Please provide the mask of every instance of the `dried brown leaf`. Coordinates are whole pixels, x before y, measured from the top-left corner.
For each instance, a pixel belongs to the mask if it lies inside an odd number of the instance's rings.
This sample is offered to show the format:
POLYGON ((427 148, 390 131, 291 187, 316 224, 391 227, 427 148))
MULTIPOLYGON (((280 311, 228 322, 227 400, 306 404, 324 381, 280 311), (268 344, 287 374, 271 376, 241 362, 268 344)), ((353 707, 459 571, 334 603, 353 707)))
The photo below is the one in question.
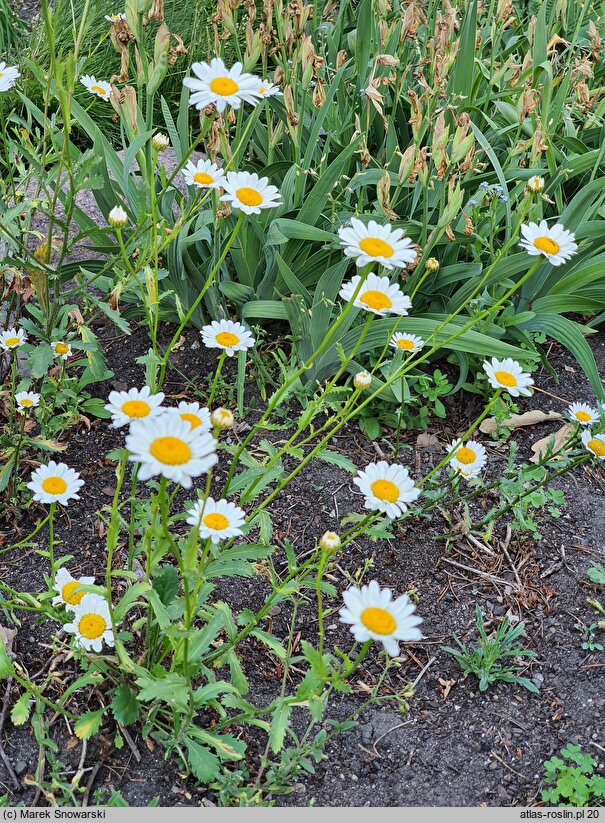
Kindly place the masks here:
MULTIPOLYGON (((562 414, 553 411, 545 412, 536 409, 520 414, 511 414, 511 416, 500 423, 500 427, 513 428, 536 425, 542 423, 562 419, 562 414)), ((484 433, 490 434, 498 428, 498 424, 495 417, 491 417, 483 421, 480 425, 480 430, 484 433)))

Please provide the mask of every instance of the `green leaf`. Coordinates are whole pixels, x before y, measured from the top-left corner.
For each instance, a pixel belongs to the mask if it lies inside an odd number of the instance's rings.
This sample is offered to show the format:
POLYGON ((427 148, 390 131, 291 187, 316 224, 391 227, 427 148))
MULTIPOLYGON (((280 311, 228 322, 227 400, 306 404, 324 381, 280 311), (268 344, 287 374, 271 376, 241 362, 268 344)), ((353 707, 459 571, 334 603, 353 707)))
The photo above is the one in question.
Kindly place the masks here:
POLYGON ((50 345, 43 343, 35 347, 27 359, 27 365, 31 372, 33 378, 39 379, 46 375, 53 360, 53 351, 50 345))
POLYGON ((104 707, 95 711, 85 713, 75 722, 74 730, 76 737, 82 740, 87 740, 99 731, 106 708, 104 707))
POLYGON ((113 699, 110 704, 115 720, 124 725, 128 725, 134 723, 138 717, 139 709, 139 704, 133 691, 125 684, 120 684, 115 690, 113 699))
POLYGON ((0 636, 0 679, 6 678, 15 674, 15 670, 13 664, 10 659, 3 639, 0 636))
POLYGON ((177 673, 167 673, 163 678, 155 678, 149 674, 141 675, 136 679, 136 683, 140 688, 138 695, 139 701, 145 702, 149 702, 157 700, 162 701, 183 711, 187 711, 189 696, 187 682, 183 676, 177 673))
POLYGON ((187 736, 184 741, 188 755, 188 765, 192 773, 197 779, 203 783, 207 783, 214 779, 218 773, 220 766, 219 758, 206 747, 201 745, 187 736))
POLYGON ((273 753, 277 754, 282 748, 291 712, 291 706, 283 700, 279 700, 276 708, 273 714, 269 739, 269 744, 273 753))
POLYGON ((26 692, 20 696, 13 707, 11 714, 11 720, 14 726, 20 726, 25 724, 29 718, 32 702, 30 694, 26 692))
POLYGON ((461 96, 460 108, 465 109, 472 104, 472 95, 474 71, 474 63, 476 51, 475 47, 477 23, 477 0, 466 5, 466 12, 463 20, 458 48, 454 62, 450 87, 450 94, 461 96))
POLYGON ((158 595, 163 605, 167 606, 171 604, 179 593, 180 585, 178 570, 173 566, 166 564, 157 568, 153 575, 152 584, 154 590, 158 595))
POLYGON ((358 473, 358 469, 352 461, 345 455, 330 449, 324 449, 315 455, 316 458, 345 470, 351 474, 355 475, 358 473))

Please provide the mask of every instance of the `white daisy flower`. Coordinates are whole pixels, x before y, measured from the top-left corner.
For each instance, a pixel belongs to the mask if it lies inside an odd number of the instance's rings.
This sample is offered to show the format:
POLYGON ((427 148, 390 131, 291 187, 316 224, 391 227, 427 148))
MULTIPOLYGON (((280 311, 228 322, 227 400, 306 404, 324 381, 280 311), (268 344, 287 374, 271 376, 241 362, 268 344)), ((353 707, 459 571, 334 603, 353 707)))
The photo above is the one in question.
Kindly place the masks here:
POLYGON ((41 465, 31 474, 31 480, 26 486, 33 491, 33 500, 47 504, 58 503, 65 506, 70 499, 79 499, 79 490, 84 485, 84 481, 80 479, 80 474, 65 464, 51 461, 46 465, 41 465))
POLYGON ((27 333, 22 329, 13 328, 0 332, 0 347, 6 351, 17 348, 24 344, 27 340, 27 333))
POLYGON ((251 348, 255 344, 255 339, 249 331, 242 325, 238 322, 223 319, 219 321, 212 321, 212 323, 203 327, 200 332, 204 345, 209 348, 219 348, 225 351, 226 355, 230 357, 237 351, 245 351, 251 348))
POLYGON ((359 588, 351 587, 343 593, 344 607, 339 610, 340 621, 351 626, 350 630, 356 641, 362 643, 371 639, 381 642, 389 655, 395 658, 399 653, 399 641, 418 641, 423 638, 418 626, 424 621, 414 613, 416 608, 407 595, 402 595, 393 601, 391 588, 381 589, 377 581, 373 580, 368 584, 359 588))
POLYGON ((281 196, 278 188, 270 184, 267 177, 259 178, 256 173, 242 172, 228 172, 225 180, 222 184, 225 192, 220 199, 225 202, 229 202, 233 208, 241 210, 246 214, 260 214, 261 209, 278 207, 282 205, 281 196))
POLYGON ((124 443, 129 453, 129 460, 140 463, 139 476, 141 480, 146 480, 157 474, 188 488, 192 486, 192 478, 205 474, 217 462, 216 449, 216 441, 212 435, 201 426, 192 430, 189 422, 185 420, 177 420, 174 415, 163 415, 133 422, 124 443))
POLYGON ((465 443, 458 444, 458 440, 454 440, 447 447, 448 454, 450 454, 450 464, 458 473, 467 478, 478 476, 487 463, 487 457, 485 447, 478 441, 470 440, 465 443))
POLYGON ((538 224, 531 222, 520 227, 523 238, 519 243, 529 255, 534 256, 542 254, 553 266, 560 266, 574 255, 578 248, 575 242, 575 235, 570 231, 565 230, 563 226, 558 223, 549 228, 547 221, 543 220, 538 224))
POLYGON ((390 519, 395 519, 408 510, 407 504, 416 500, 421 493, 410 476, 407 469, 397 464, 390 465, 385 461, 370 464, 354 478, 353 483, 358 486, 365 497, 365 508, 384 512, 390 519))
POLYGON ((112 89, 110 84, 104 81, 98 81, 94 76, 84 75, 80 79, 80 83, 91 93, 102 99, 107 101, 112 93, 112 89))
POLYGON ((104 19, 110 23, 114 23, 121 20, 125 20, 127 16, 123 13, 119 13, 117 14, 104 15, 104 19))
POLYGON ((215 501, 211 496, 205 502, 199 499, 188 512, 187 523, 198 529, 201 539, 211 538, 212 543, 216 544, 221 540, 229 539, 244 534, 241 528, 245 522, 245 512, 235 504, 224 499, 215 501))
POLYGON ((401 268, 415 261, 417 254, 416 250, 412 247, 412 241, 404 235, 403 229, 395 229, 388 225, 381 225, 371 219, 367 225, 357 218, 351 218, 351 225, 341 227, 338 232, 346 256, 356 258, 356 266, 361 267, 373 263, 379 264, 388 269, 401 268))
POLYGON ((542 192, 545 186, 545 182, 543 177, 537 175, 533 175, 528 179, 527 184, 527 188, 534 193, 538 193, 542 192))
POLYGON ((531 394, 529 387, 533 386, 534 382, 530 375, 522 370, 522 368, 518 362, 510 358, 506 358, 502 361, 492 357, 491 363, 487 360, 483 362, 483 367, 488 377, 489 383, 495 388, 501 388, 505 389, 514 397, 518 397, 519 395, 530 396, 531 394))
POLYGON ((165 396, 161 391, 153 395, 149 386, 145 386, 141 389, 132 388, 128 391, 114 391, 110 392, 107 403, 104 408, 111 414, 112 418, 111 426, 116 429, 140 419, 156 417, 165 411, 161 406, 165 396))
POLYGON ((259 85, 258 92, 261 99, 265 99, 269 97, 276 96, 283 96, 283 95, 279 87, 273 83, 267 80, 262 80, 259 85))
POLYGON ((15 402, 17 407, 20 412, 24 412, 39 405, 40 399, 40 394, 32 392, 23 391, 15 394, 15 402))
POLYGON ((423 339, 412 334, 400 333, 396 333, 391 337, 389 345, 395 349, 399 349, 410 354, 417 352, 424 346, 424 341, 423 339))
POLYGON ((251 74, 242 71, 242 63, 236 63, 228 70, 221 58, 213 58, 210 63, 200 62, 193 63, 191 69, 196 77, 188 77, 183 80, 184 86, 193 92, 189 99, 189 104, 200 110, 211 104, 215 105, 218 112, 222 113, 228 105, 237 110, 244 101, 255 106, 260 98, 258 78, 251 74))
POLYGON ((67 342, 60 341, 56 341, 51 343, 54 355, 60 359, 67 360, 70 356, 72 352, 71 344, 67 342))
POLYGON ((180 401, 177 408, 166 409, 164 413, 168 414, 177 415, 181 419, 189 423, 191 431, 200 427, 208 432, 212 429, 212 425, 210 417, 210 411, 207 407, 203 407, 197 402, 180 401))
POLYGON ((599 421, 599 415, 598 410, 585 403, 576 402, 571 404, 568 409, 568 413, 571 419, 583 426, 590 425, 599 421))
MULTIPOLYGON (((378 277, 375 273, 370 272, 363 283, 354 302, 354 306, 381 316, 391 313, 405 316, 412 306, 410 298, 402 293, 397 284, 390 284, 388 276, 378 277)), ((355 275, 350 281, 342 286, 339 295, 342 299, 348 302, 352 299, 361 279, 360 275, 355 275)))
POLYGON ((593 434, 589 431, 585 430, 580 437, 585 448, 598 458, 605 459, 605 434, 593 434))
POLYGON ((6 92, 15 86, 16 81, 21 75, 16 66, 10 67, 9 68, 5 62, 0 62, 0 92, 6 92))
POLYGON ((62 567, 57 570, 53 588, 58 594, 52 600, 53 605, 65 605, 66 609, 73 611, 79 605, 86 594, 87 593, 79 588, 80 585, 91 585, 95 583, 95 578, 86 576, 75 579, 66 568, 62 567))
POLYGON ((114 646, 114 638, 108 604, 105 598, 93 593, 86 593, 78 604, 74 605, 72 622, 63 626, 65 631, 74 635, 75 644, 88 651, 101 652, 104 641, 108 646, 114 646))
POLYGON ((217 189, 221 187, 225 179, 225 172, 209 160, 199 159, 196 164, 190 159, 181 171, 187 185, 202 188, 212 188, 217 189))
POLYGON ((122 206, 116 205, 108 213, 107 221, 109 225, 115 228, 124 228, 128 223, 128 214, 122 206))

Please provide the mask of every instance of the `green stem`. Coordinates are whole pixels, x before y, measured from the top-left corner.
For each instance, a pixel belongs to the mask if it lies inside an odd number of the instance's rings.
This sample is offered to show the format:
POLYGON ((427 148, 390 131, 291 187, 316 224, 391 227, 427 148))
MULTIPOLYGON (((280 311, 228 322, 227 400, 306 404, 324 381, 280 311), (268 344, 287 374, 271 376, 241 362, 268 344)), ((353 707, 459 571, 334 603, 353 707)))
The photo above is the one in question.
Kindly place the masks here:
POLYGON ((172 350, 180 338, 181 334, 187 325, 192 316, 200 304, 206 292, 212 283, 216 274, 219 270, 230 248, 237 236, 245 218, 245 214, 240 211, 235 227, 218 260, 212 270, 200 292, 178 327, 166 350, 161 362, 159 379, 156 388, 157 391, 162 387, 169 358, 172 350))

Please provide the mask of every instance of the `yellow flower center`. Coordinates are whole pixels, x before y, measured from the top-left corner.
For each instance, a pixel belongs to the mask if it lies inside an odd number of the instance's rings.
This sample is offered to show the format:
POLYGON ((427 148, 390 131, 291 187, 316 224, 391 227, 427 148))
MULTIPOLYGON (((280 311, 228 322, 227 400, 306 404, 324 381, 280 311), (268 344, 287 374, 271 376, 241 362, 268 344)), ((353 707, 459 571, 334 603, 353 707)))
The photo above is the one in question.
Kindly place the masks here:
POLYGON ((104 633, 107 627, 107 624, 104 618, 97 614, 91 613, 85 615, 80 619, 78 627, 79 633, 84 637, 91 640, 96 639, 104 633))
POLYGON ((476 461, 476 453, 471 449, 465 446, 464 446, 456 450, 455 455, 456 459, 460 462, 466 465, 471 464, 476 461))
POLYGON ((574 414, 578 420, 583 422, 587 422, 591 420, 591 415, 584 411, 578 411, 574 414))
POLYGON ((192 430, 196 428, 203 423, 198 416, 190 413, 181 413, 180 418, 185 421, 189 422, 192 430))
POLYGON ((249 187, 243 187, 236 190, 236 196, 240 202, 247 206, 259 206, 262 202, 262 196, 255 190, 249 187))
POLYGON ((405 350, 410 350, 414 348, 414 343, 411 339, 402 338, 397 341, 397 345, 400 349, 405 350))
POLYGON ((239 88, 238 84, 234 80, 229 77, 219 77, 212 80, 209 86, 212 92, 220 96, 229 96, 238 92, 239 88))
POLYGON ((364 609, 361 615, 361 621, 368 630, 376 634, 383 635, 391 635, 396 628, 396 622, 392 615, 387 611, 381 608, 373 607, 364 609))
POLYGON ((122 407, 122 412, 127 416, 134 419, 143 418, 149 415, 151 408, 145 401, 137 400, 129 400, 124 403, 122 407))
POLYGON ((108 93, 106 89, 98 85, 94 85, 89 89, 93 92, 95 92, 105 97, 108 93))
POLYGON ((69 351, 69 347, 67 344, 63 343, 57 343, 55 346, 55 353, 58 355, 64 355, 68 353, 69 351))
POLYGON ((223 514, 216 512, 207 514, 203 518, 203 522, 208 528, 219 531, 228 527, 229 523, 228 519, 223 514))
POLYGON ((264 94, 266 92, 266 88, 265 86, 261 86, 259 89, 259 93, 262 94, 264 94))
POLYGON ((28 407, 33 405, 33 401, 32 400, 28 398, 24 398, 19 401, 19 404, 24 407, 28 407))
POLYGON ((399 489, 393 482, 384 479, 380 479, 373 482, 371 486, 371 489, 374 495, 379 499, 393 504, 399 497, 399 489))
POLYGON ((368 290, 359 297, 359 300, 367 306, 372 309, 378 310, 387 309, 392 307, 392 302, 386 294, 382 292, 374 290, 368 290))
POLYGON ((496 371, 495 376, 496 380, 501 384, 508 387, 513 387, 517 385, 517 380, 515 376, 508 372, 504 371, 496 371))
POLYGON ((4 75, 4 73, 2 72, 0 72, 0 77, 1 79, 4 75))
POLYGON ((49 494, 56 495, 63 494, 67 489, 67 484, 62 477, 54 476, 46 477, 42 482, 42 489, 49 494))
POLYGON ((369 237, 363 239, 359 242, 359 246, 364 253, 372 257, 379 257, 388 258, 393 255, 393 248, 387 243, 381 239, 369 237))
POLYGON ((212 176, 204 172, 198 172, 193 175, 193 181, 201 185, 208 185, 213 183, 214 181, 212 176))
POLYGON ((538 249, 546 254, 554 255, 558 253, 560 249, 559 244, 555 241, 548 237, 539 237, 534 240, 534 246, 538 249))
POLYGON ((596 455, 600 457, 605 457, 605 444, 603 441, 596 438, 592 438, 587 444, 589 449, 596 455))
POLYGON ((63 601, 72 605, 76 605, 80 603, 86 592, 82 591, 74 591, 79 587, 79 582, 74 580, 66 584, 61 591, 61 596, 63 601))
POLYGON ((239 337, 233 333, 227 332, 219 332, 216 336, 216 341, 218 344, 227 348, 237 345, 239 342, 239 337))
POLYGON ((5 345, 8 346, 13 346, 18 345, 21 343, 21 339, 18 337, 10 337, 5 340, 5 345))
POLYGON ((170 436, 156 438, 152 443, 150 449, 150 453, 161 463, 168 465, 182 465, 188 462, 191 458, 191 450, 187 443, 179 438, 170 436))

